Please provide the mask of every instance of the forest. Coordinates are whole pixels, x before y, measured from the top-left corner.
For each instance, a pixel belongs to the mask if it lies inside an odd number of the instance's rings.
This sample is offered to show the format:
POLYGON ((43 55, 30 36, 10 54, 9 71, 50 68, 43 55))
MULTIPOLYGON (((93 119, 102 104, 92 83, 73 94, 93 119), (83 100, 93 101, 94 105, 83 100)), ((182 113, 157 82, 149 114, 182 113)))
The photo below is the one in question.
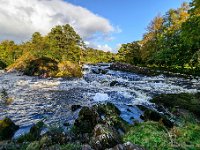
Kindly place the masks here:
POLYGON ((117 55, 117 59, 122 62, 129 63, 134 65, 147 66, 161 69, 164 68, 168 70, 183 71, 193 73, 198 73, 200 69, 200 7, 200 0, 193 0, 191 4, 183 3, 181 7, 177 9, 171 9, 163 15, 159 15, 154 18, 150 23, 147 28, 147 32, 143 35, 143 39, 139 41, 135 41, 122 45, 117 55))

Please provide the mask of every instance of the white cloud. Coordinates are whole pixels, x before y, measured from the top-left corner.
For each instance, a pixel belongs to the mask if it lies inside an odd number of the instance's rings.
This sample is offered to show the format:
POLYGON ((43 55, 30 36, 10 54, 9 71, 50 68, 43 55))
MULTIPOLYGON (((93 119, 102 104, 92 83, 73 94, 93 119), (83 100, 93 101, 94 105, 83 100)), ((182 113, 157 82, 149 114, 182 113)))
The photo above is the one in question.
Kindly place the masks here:
POLYGON ((102 50, 106 52, 110 51, 111 52, 114 50, 106 44, 104 45, 97 45, 97 49, 102 50))
MULTIPOLYGON (((30 38, 31 34, 37 31, 41 32, 43 34, 47 34, 51 28, 58 24, 62 25, 67 23, 73 26, 78 33, 86 40, 91 40, 96 37, 97 34, 103 37, 111 32, 115 31, 115 29, 108 20, 95 14, 91 12, 85 8, 71 4, 62 0, 0 0, 0 36, 1 34, 0 40, 7 39, 11 39, 19 42, 30 38)), ((103 46, 97 46, 103 49, 111 50, 107 44, 103 46)))
POLYGON ((86 41, 85 44, 89 47, 96 49, 105 51, 106 52, 111 51, 109 52, 113 52, 113 49, 109 46, 106 44, 103 45, 94 43, 92 42, 86 41))
POLYGON ((97 44, 92 42, 86 41, 85 42, 86 46, 96 49, 106 51, 104 52, 109 52, 109 51, 113 53, 117 53, 121 46, 121 44, 117 44, 115 47, 115 48, 110 47, 108 44, 97 44))

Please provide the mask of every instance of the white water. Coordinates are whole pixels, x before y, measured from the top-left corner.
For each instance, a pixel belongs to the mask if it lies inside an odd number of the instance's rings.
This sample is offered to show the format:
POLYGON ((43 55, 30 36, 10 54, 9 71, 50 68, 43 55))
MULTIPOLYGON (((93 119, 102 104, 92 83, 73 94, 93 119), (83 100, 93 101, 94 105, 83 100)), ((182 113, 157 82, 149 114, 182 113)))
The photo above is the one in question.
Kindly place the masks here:
POLYGON ((29 127, 34 123, 42 119, 48 124, 68 121, 72 123, 77 116, 79 111, 71 112, 70 107, 74 104, 79 104, 83 106, 90 106, 97 103, 112 102, 121 110, 123 119, 130 122, 132 116, 138 121, 141 111, 134 105, 143 104, 150 105, 149 101, 153 95, 164 93, 183 93, 181 92, 194 93, 200 91, 200 79, 192 79, 194 80, 172 77, 166 77, 163 75, 153 77, 149 77, 130 73, 109 70, 106 74, 96 74, 92 73, 92 70, 101 68, 106 69, 110 66, 109 65, 101 65, 97 66, 87 65, 84 66, 84 77, 81 79, 67 80, 59 78, 57 79, 40 79, 36 77, 21 76, 21 75, 14 73, 8 73, 0 72, 0 91, 4 89, 8 92, 8 95, 15 101, 10 105, 6 106, 0 104, 0 120, 6 116, 9 117, 24 130, 29 127), (111 87, 110 84, 113 81, 118 81, 116 85, 111 87))

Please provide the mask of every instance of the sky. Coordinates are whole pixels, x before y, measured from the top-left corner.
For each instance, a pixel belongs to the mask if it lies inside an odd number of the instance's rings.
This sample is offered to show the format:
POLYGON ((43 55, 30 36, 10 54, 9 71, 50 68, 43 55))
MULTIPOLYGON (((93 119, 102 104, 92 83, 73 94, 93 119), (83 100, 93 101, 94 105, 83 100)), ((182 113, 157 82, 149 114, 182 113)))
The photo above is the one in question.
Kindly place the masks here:
POLYGON ((141 40, 143 35, 146 31, 146 27, 157 14, 163 15, 171 8, 179 8, 183 2, 190 2, 190 0, 126 0, 0 0, 0 41, 8 39, 13 40, 18 43, 28 40, 34 32, 39 32, 45 35, 49 32, 51 28, 57 25, 70 24, 83 39, 88 46, 106 51, 117 52, 117 51, 121 44, 131 42, 137 40, 141 40))

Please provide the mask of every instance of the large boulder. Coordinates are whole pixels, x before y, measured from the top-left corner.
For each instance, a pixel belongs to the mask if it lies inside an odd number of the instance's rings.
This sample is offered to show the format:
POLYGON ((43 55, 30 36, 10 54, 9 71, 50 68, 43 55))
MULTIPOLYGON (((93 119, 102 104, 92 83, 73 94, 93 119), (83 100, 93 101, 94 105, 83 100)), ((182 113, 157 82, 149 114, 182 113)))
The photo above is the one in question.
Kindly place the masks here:
POLYGON ((98 123, 99 117, 98 113, 92 108, 87 107, 83 107, 80 111, 79 113, 79 117, 75 120, 74 126, 75 126, 77 132, 82 133, 91 133, 96 124, 98 123))
POLYGON ((19 126, 15 125, 15 124, 11 119, 7 118, 6 118, 2 120, 0 120, 0 140, 7 140, 13 137, 14 133, 19 129, 19 126))
POLYGON ((101 104, 94 106, 94 107, 98 113, 101 119, 101 123, 110 126, 114 127, 117 131, 123 131, 123 132, 127 131, 129 127, 128 123, 123 120, 120 116, 121 112, 120 111, 114 104, 110 103, 105 103, 107 104, 101 104))
POLYGON ((19 71, 27 75, 32 76, 38 76, 46 78, 47 77, 82 77, 82 73, 81 68, 77 63, 73 63, 69 61, 65 61, 59 62, 51 58, 47 57, 42 57, 32 54, 29 52, 28 52, 24 54, 11 65, 6 68, 7 72, 12 72, 19 71))
POLYGON ((99 150, 103 150, 107 148, 110 148, 120 143, 121 141, 121 140, 118 134, 115 130, 114 128, 109 127, 105 125, 99 124, 97 124, 94 129, 93 133, 94 133, 92 140, 92 144, 94 148, 94 149, 99 150))
POLYGON ((131 142, 127 142, 123 144, 119 144, 112 148, 108 149, 105 150, 146 150, 142 147, 131 143, 131 142))
POLYGON ((141 119, 145 120, 146 121, 150 120, 153 121, 161 122, 167 127, 172 128, 174 124, 173 123, 170 119, 169 117, 168 119, 167 115, 164 115, 164 114, 157 111, 153 109, 140 105, 137 106, 144 112, 142 116, 141 115, 141 119))

